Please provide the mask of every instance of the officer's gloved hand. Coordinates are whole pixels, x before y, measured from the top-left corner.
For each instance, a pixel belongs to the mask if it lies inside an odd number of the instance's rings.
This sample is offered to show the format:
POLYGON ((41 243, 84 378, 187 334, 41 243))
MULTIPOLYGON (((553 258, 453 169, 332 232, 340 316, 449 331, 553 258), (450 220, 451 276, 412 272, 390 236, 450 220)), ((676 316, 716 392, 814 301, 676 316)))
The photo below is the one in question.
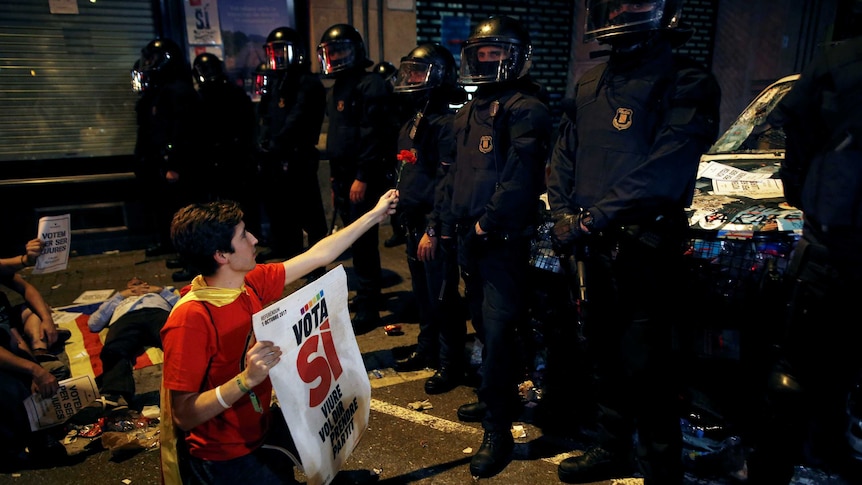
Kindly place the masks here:
POLYGON ((438 249, 442 250, 445 254, 455 254, 456 250, 456 239, 452 237, 438 237, 438 249))
POLYGON ((488 235, 486 234, 480 235, 476 233, 474 227, 465 234, 460 242, 466 250, 466 254, 472 259, 475 259, 485 253, 488 239, 488 235))
POLYGON ((582 234, 580 227, 578 215, 567 209, 563 209, 554 213, 554 224, 551 235, 553 242, 557 248, 569 248, 582 234))

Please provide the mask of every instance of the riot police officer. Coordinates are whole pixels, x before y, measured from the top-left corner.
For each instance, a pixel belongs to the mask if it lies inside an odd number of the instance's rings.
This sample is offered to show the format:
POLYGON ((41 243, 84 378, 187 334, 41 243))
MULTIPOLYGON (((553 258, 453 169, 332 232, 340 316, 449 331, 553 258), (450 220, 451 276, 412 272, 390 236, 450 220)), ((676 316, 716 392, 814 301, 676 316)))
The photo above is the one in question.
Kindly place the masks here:
POLYGON ((195 58, 192 65, 193 74, 201 101, 201 110, 203 161, 206 166, 204 184, 211 200, 235 200, 243 206, 244 212, 255 210, 252 186, 256 172, 253 155, 254 145, 254 108, 250 98, 241 87, 231 81, 225 71, 223 62, 213 53, 202 53, 195 58))
POLYGON ((294 29, 280 26, 269 33, 264 48, 269 68, 266 74, 266 92, 262 94, 259 106, 261 169, 264 205, 270 224, 270 257, 288 258, 300 253, 305 249, 303 231, 307 233, 309 247, 327 235, 327 228, 318 175, 320 156, 317 146, 325 111, 325 90, 318 76, 310 72, 308 56, 304 41, 294 29))
MULTIPOLYGON (((347 224, 371 208, 389 183, 386 176, 391 164, 391 112, 389 102, 390 92, 381 76, 365 70, 375 64, 367 57, 365 45, 358 31, 352 25, 336 24, 324 31, 317 50, 323 74, 335 81, 327 95, 328 130, 326 151, 329 158, 334 202, 343 222, 347 224)), ((352 253, 357 289, 353 304, 355 315, 353 323, 356 330, 367 330, 380 324, 379 307, 381 303, 381 271, 378 229, 368 231, 353 244, 352 253)))
MULTIPOLYGON (((196 149, 198 140, 199 98, 194 88, 188 63, 179 45, 170 39, 155 39, 147 44, 142 50, 139 64, 142 92, 136 104, 137 124, 137 136, 135 150, 135 172, 147 197, 147 207, 154 222, 158 238, 157 243, 146 250, 147 256, 154 256, 173 252, 170 240, 170 225, 174 212, 187 203, 205 199, 199 179, 201 169, 197 165, 196 149)), ((178 274, 179 280, 186 279, 187 274, 178 274)))
POLYGON ((449 105, 463 102, 467 94, 457 84, 457 69, 451 52, 439 44, 421 44, 402 58, 394 83, 394 91, 400 105, 414 112, 412 119, 405 122, 400 130, 397 148, 401 158, 398 175, 399 207, 396 215, 406 229, 408 266, 412 279, 413 292, 419 310, 420 328, 416 350, 407 359, 396 362, 395 370, 416 370, 426 367, 436 368, 436 373, 425 382, 425 389, 428 394, 437 394, 449 391, 463 382, 465 374, 464 348, 467 323, 460 308, 459 278, 454 238, 440 239, 440 207, 445 195, 448 171, 455 161, 455 150, 453 126, 454 114, 449 105))
POLYGON ((636 459, 648 485, 683 483, 677 368, 672 358, 671 329, 679 321, 683 305, 683 245, 687 224, 684 209, 691 203, 699 158, 717 136, 720 91, 714 77, 698 63, 672 54, 672 48, 685 42, 692 32, 679 26, 681 0, 638 2, 623 0, 586 0, 585 40, 595 40, 610 47, 608 61, 589 70, 577 81, 574 100, 569 100, 550 161, 549 202, 555 214, 554 237, 561 250, 577 254, 584 267, 588 294, 585 330, 587 350, 596 369, 597 433, 599 441, 582 455, 564 460, 557 469, 561 481, 575 483, 598 481, 632 472, 632 435, 637 431, 636 459))
POLYGON ((473 98, 458 111, 455 119, 456 163, 451 169, 451 196, 442 216, 441 237, 458 236, 458 257, 473 325, 483 345, 482 378, 478 393, 479 402, 462 405, 458 411, 459 418, 466 421, 481 421, 484 431, 482 445, 470 461, 472 476, 487 477, 496 475, 510 462, 514 446, 510 428, 518 412, 517 383, 519 378, 515 344, 516 327, 527 320, 527 303, 530 237, 537 224, 539 195, 544 191, 544 169, 550 143, 551 121, 548 107, 539 99, 540 88, 528 75, 532 60, 532 46, 527 30, 511 17, 499 16, 481 21, 462 45, 460 83, 478 86, 473 98))
POLYGON ((787 201, 803 211, 802 237, 795 247, 786 274, 793 283, 785 338, 781 342, 781 360, 768 379, 767 419, 761 419, 750 464, 750 477, 758 483, 788 484, 797 465, 815 466, 831 473, 838 472, 849 483, 862 483, 860 428, 862 386, 858 344, 862 336, 861 326, 846 320, 856 310, 856 299, 862 291, 862 178, 862 124, 857 115, 862 99, 859 87, 862 82, 862 2, 852 2, 835 23, 835 41, 824 46, 770 115, 770 123, 783 125, 788 147, 779 171, 787 201))

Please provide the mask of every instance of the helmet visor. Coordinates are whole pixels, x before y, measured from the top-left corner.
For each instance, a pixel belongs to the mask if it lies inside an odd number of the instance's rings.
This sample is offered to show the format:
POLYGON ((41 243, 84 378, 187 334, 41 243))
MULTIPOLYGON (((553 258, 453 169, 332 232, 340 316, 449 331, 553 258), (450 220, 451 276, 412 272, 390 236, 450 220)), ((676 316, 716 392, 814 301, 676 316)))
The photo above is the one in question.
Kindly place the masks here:
POLYGON ((269 76, 265 73, 260 71, 255 73, 254 85, 254 89, 256 96, 261 96, 269 92, 269 76))
POLYGON ((669 20, 662 21, 665 0, 643 1, 639 2, 628 0, 587 0, 586 24, 584 34, 584 41, 607 38, 622 34, 662 29, 669 20))
POLYGON ((137 69, 133 68, 130 72, 131 80, 131 87, 133 92, 139 94, 143 92, 144 88, 144 76, 142 72, 137 69))
POLYGON ((142 55, 139 62, 141 72, 159 71, 165 68, 171 59, 171 53, 166 51, 151 49, 146 49, 142 51, 142 55))
POLYGON ((289 65, 300 63, 299 55, 296 49, 292 43, 284 42, 278 42, 272 42, 265 44, 264 48, 269 69, 274 70, 283 70, 287 69, 289 65))
POLYGON ((193 64, 194 81, 199 86, 214 83, 224 77, 224 72, 220 62, 213 59, 209 59, 204 62, 199 62, 196 60, 193 64))
POLYGON ((441 80, 439 71, 434 69, 434 65, 426 62, 411 60, 406 60, 401 62, 393 83, 394 88, 394 92, 413 92, 430 89, 436 86, 440 85, 441 80))
POLYGON ((472 85, 499 82, 516 79, 527 73, 528 56, 521 47, 515 44, 496 42, 478 42, 470 44, 465 43, 462 48, 460 72, 460 82, 467 85, 472 85))
POLYGON ((323 74, 327 75, 342 71, 354 65, 355 59, 356 58, 354 45, 348 40, 335 40, 321 44, 318 48, 318 55, 323 74))

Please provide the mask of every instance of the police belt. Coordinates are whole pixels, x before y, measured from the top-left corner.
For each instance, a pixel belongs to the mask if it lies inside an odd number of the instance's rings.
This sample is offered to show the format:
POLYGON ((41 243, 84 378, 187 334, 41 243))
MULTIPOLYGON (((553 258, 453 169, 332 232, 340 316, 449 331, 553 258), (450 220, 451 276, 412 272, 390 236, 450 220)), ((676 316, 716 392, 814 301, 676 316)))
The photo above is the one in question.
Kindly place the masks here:
POLYGON ((614 244, 619 241, 637 241, 649 247, 658 248, 668 243, 676 243, 682 241, 685 237, 685 231, 687 227, 684 220, 675 220, 669 217, 660 216, 653 221, 646 224, 631 224, 606 228, 600 234, 596 234, 586 240, 593 240, 600 245, 614 244))
MULTIPOLYGON (((488 240, 509 241, 528 239, 533 237, 536 232, 536 227, 528 227, 521 231, 489 231, 482 235, 482 237, 488 240)), ((460 221, 456 223, 456 232, 460 237, 470 233, 470 231, 474 231, 477 220, 471 221, 460 221)))

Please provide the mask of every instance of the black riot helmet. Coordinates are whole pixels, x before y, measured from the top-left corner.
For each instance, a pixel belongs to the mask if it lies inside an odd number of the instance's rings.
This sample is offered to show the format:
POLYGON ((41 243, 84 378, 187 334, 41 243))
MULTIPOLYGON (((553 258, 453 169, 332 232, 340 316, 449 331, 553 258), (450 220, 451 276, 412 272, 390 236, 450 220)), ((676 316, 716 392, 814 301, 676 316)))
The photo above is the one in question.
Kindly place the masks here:
POLYGON ((516 19, 504 16, 493 16, 478 25, 467 40, 462 44, 461 57, 460 82, 466 85, 476 85, 512 81, 526 76, 531 66, 532 47, 529 35, 516 19))
POLYGON ((270 32, 264 45, 264 49, 269 70, 274 71, 282 71, 287 70, 289 66, 295 66, 304 65, 308 63, 307 51, 305 48, 305 43, 296 30, 285 26, 277 28, 270 32))
POLYGON ((386 61, 382 61, 372 66, 372 71, 375 72, 383 78, 386 82, 392 82, 394 76, 398 70, 391 62, 386 61))
POLYGON ((364 43, 360 34, 353 26, 346 24, 337 24, 328 28, 323 34, 317 49, 318 56, 323 74, 329 76, 355 67, 364 69, 373 65, 373 61, 368 60, 364 43))
POLYGON ((691 34, 692 30, 681 27, 679 22, 682 8, 682 0, 659 0, 645 1, 623 0, 586 0, 586 23, 583 37, 584 43, 594 40, 615 46, 630 46, 640 42, 657 32, 669 34, 674 44, 683 44, 691 34))
POLYGON ((455 89, 457 85, 457 76, 454 58, 449 50, 438 44, 427 43, 419 45, 402 58, 394 83, 394 93, 406 93, 423 91, 442 86, 448 88, 455 89))
POLYGON ((143 86, 144 89, 180 78, 188 75, 188 66, 179 45, 169 39, 155 39, 149 43, 141 50, 140 71, 150 81, 143 86))
POLYGON ((200 87, 222 83, 226 83, 228 79, 223 63, 215 54, 205 52, 200 54, 194 59, 192 67, 194 82, 200 87))

